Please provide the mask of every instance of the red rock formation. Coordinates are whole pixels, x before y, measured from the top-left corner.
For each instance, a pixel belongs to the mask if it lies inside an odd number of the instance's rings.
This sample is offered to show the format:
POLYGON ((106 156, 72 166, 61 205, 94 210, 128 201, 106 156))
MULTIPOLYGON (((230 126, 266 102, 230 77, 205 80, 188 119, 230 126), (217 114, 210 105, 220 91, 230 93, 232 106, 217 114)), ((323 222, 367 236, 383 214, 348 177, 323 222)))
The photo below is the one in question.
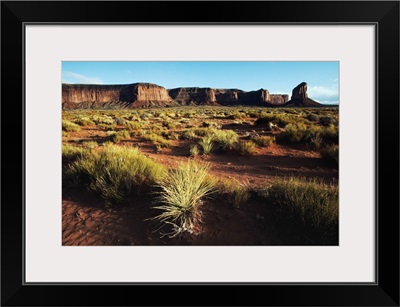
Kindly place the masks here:
POLYGON ((270 102, 275 105, 280 105, 285 103, 288 102, 289 98, 289 95, 285 94, 270 94, 270 102))
POLYGON ((302 106, 316 106, 320 104, 307 97, 307 84, 303 82, 293 89, 292 98, 288 103, 288 95, 282 94, 270 94, 268 90, 262 89, 247 92, 237 89, 218 89, 193 87, 185 88, 177 88, 168 90, 163 87, 154 84, 146 83, 138 83, 122 85, 93 85, 71 84, 62 84, 62 102, 63 108, 101 108, 116 104, 120 107, 131 108, 162 107, 166 106, 189 105, 240 105, 263 106, 289 105, 302 106))
POLYGON ((292 95, 291 100, 286 103, 285 106, 308 107, 314 107, 321 106, 321 104, 315 101, 308 97, 307 90, 307 83, 303 82, 302 82, 292 90, 292 95))

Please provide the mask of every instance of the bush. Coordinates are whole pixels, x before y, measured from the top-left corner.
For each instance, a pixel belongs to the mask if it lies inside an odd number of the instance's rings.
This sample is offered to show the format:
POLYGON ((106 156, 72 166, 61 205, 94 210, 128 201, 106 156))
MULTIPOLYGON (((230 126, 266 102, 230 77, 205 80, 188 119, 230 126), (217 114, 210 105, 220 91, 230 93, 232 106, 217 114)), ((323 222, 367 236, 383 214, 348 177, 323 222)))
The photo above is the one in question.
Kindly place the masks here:
POLYGON ((212 151, 214 147, 214 136, 211 134, 209 134, 205 136, 199 141, 199 145, 203 148, 203 154, 206 155, 210 154, 212 151))
POLYGON ((62 130, 68 132, 76 132, 80 130, 80 126, 70 121, 66 120, 62 120, 62 130))
POLYGON ((83 147, 91 149, 93 149, 97 147, 98 147, 98 143, 95 141, 86 141, 82 143, 83 147))
POLYGON ((246 184, 240 182, 236 180, 219 179, 216 184, 217 193, 225 200, 232 204, 237 208, 241 205, 245 203, 250 199, 251 195, 249 189, 246 184))
POLYGON ((232 130, 215 130, 213 133, 213 137, 215 142, 219 144, 221 146, 223 150, 231 149, 238 140, 238 136, 237 133, 232 130))
POLYGON ((243 155, 253 155, 257 152, 256 151, 257 146, 251 141, 240 141, 238 144, 237 148, 240 154, 243 155))
POLYGON ((327 146, 321 150, 321 156, 325 158, 333 160, 338 164, 339 164, 339 146, 335 144, 332 144, 327 146))
POLYGON ((199 148, 197 144, 192 144, 190 147, 190 155, 193 157, 198 156, 200 152, 199 148))
POLYGON ((275 137, 267 136, 255 136, 251 138, 252 143, 253 142, 260 147, 268 147, 275 143, 275 137))
POLYGON ((145 140, 149 140, 150 141, 155 145, 160 147, 161 148, 170 148, 172 144, 173 143, 169 140, 167 140, 161 136, 153 133, 152 134, 146 135, 144 137, 145 140))
POLYGON ((254 125, 268 125, 271 123, 277 125, 278 127, 283 128, 288 124, 290 123, 290 121, 287 116, 281 115, 264 115, 264 116, 257 119, 254 123, 254 125))
POLYGON ((127 130, 122 130, 117 132, 116 132, 110 135, 112 142, 117 143, 122 142, 120 141, 124 140, 130 139, 130 132, 127 130))
POLYGON ((306 120, 307 119, 310 121, 314 122, 318 122, 319 120, 319 116, 315 114, 309 114, 306 116, 306 120))
POLYGON ((335 123, 335 119, 329 116, 323 116, 319 118, 319 122, 323 125, 325 126, 329 126, 335 123))
POLYGON ((64 158, 73 160, 78 158, 79 157, 89 154, 90 152, 91 151, 86 148, 78 147, 71 145, 62 145, 62 157, 64 158))
POLYGON ((268 189, 268 197, 271 202, 278 206, 280 215, 302 232, 302 234, 310 239, 315 243, 321 244, 338 241, 338 217, 339 213, 338 194, 338 186, 333 184, 326 184, 319 180, 315 179, 309 180, 301 178, 279 179, 268 189))
POLYGON ((158 184, 162 191, 159 193, 159 201, 163 204, 154 208, 163 212, 153 218, 163 223, 171 224, 173 228, 169 235, 173 237, 185 231, 193 232, 195 226, 200 219, 200 213, 199 208, 204 198, 208 197, 213 191, 214 185, 213 181, 207 180, 208 172, 210 165, 207 163, 200 163, 190 160, 188 162, 182 163, 176 169, 170 170, 169 175, 160 180, 158 184))
POLYGON ((79 118, 73 121, 80 126, 92 126, 96 124, 93 121, 86 117, 82 117, 80 118, 79 118))
POLYGON ((99 154, 86 155, 79 158, 70 165, 66 172, 67 177, 71 183, 86 186, 89 190, 99 194, 105 199, 107 205, 119 203, 127 203, 132 195, 137 195, 143 187, 153 185, 165 175, 165 171, 163 166, 152 161, 141 154, 138 148, 109 145, 99 154))
POLYGON ((141 128, 141 124, 138 122, 127 121, 126 124, 126 128, 130 131, 132 131, 137 130, 141 128))

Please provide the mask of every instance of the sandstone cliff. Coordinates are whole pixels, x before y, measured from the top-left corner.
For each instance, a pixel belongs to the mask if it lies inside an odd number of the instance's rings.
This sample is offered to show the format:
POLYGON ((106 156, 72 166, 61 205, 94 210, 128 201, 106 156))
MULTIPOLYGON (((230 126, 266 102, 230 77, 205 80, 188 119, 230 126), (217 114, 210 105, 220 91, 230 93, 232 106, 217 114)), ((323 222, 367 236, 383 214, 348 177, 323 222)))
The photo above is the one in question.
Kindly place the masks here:
POLYGON ((322 105, 308 97, 307 90, 307 84, 306 82, 302 82, 292 90, 292 95, 291 100, 286 103, 285 106, 293 106, 298 107, 302 106, 309 107, 317 107, 322 105))
POLYGON ((145 83, 133 83, 135 84, 117 85, 93 85, 71 84, 62 84, 62 105, 64 109, 83 108, 101 108, 111 106, 130 108, 136 108, 157 107, 187 105, 221 105, 225 106, 234 105, 267 106, 318 106, 320 104, 309 98, 307 94, 307 83, 302 83, 295 88, 292 93, 292 99, 288 101, 289 96, 285 94, 270 94, 268 90, 262 89, 247 92, 239 89, 221 89, 190 87, 181 87, 168 90, 161 86, 155 84, 145 83))

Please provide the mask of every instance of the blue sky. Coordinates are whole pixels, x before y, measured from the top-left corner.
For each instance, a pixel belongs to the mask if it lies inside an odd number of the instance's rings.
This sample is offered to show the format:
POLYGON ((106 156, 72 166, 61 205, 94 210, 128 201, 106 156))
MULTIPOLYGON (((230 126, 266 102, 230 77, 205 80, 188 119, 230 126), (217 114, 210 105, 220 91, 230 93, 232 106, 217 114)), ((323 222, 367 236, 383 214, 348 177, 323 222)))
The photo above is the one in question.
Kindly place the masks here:
POLYGON ((309 97, 322 103, 339 103, 339 62, 225 62, 111 62, 63 61, 62 66, 62 83, 89 84, 126 84, 140 82, 153 83, 167 88, 188 87, 236 88, 248 91, 261 89, 266 89, 272 94, 290 94, 293 88, 302 82, 307 82, 309 97))

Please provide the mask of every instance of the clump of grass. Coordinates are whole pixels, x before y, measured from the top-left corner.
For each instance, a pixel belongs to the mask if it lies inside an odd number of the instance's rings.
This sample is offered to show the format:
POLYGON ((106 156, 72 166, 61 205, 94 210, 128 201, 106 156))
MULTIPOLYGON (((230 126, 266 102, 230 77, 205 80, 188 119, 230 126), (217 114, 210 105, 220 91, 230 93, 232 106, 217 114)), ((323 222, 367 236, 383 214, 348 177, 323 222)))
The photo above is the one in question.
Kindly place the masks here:
POLYGON ((215 142, 219 144, 222 148, 223 150, 227 150, 233 148, 235 143, 237 143, 238 139, 238 137, 237 133, 232 130, 215 130, 213 133, 215 142))
POLYGON ((278 179, 268 190, 268 197, 271 202, 278 206, 281 216, 288 220, 293 226, 298 227, 306 237, 315 243, 327 243, 337 241, 338 229, 338 216, 339 212, 338 207, 338 186, 334 184, 327 184, 317 179, 291 178, 287 179, 278 179))
POLYGON ((81 117, 75 120, 73 121, 80 126, 92 126, 96 124, 93 121, 86 117, 81 117))
POLYGON ((116 117, 114 120, 114 122, 118 125, 125 125, 127 121, 125 121, 127 120, 121 117, 116 117))
POLYGON ((256 144, 251 141, 240 141, 237 146, 237 148, 240 154, 243 155, 254 155, 256 152, 257 147, 256 144))
POLYGON ((185 130, 181 133, 181 137, 186 140, 192 140, 197 138, 197 136, 193 130, 191 129, 187 130, 185 130))
POLYGON ((128 203, 132 195, 137 195, 143 187, 149 187, 159 181, 165 174, 165 170, 163 166, 154 162, 141 154, 138 148, 109 145, 99 154, 94 154, 82 156, 68 166, 66 174, 70 182, 79 186, 84 185, 89 190, 101 195, 105 200, 107 205, 122 203, 128 203))
POLYGON ((98 147, 98 143, 95 141, 87 141, 82 143, 83 147, 90 148, 88 149, 93 149, 97 147, 98 147))
POLYGON ((114 123, 98 123, 97 126, 99 129, 106 130, 114 130, 116 128, 116 124, 114 123))
POLYGON ((318 122, 319 120, 319 116, 315 114, 311 113, 312 114, 308 114, 305 118, 312 122, 318 122))
POLYGON ((254 122, 254 125, 265 125, 274 124, 281 128, 283 128, 288 124, 290 123, 290 120, 288 116, 282 115, 276 115, 266 114, 259 118, 254 122))
POLYGON ((110 137, 112 142, 116 143, 120 143, 123 139, 124 140, 130 139, 130 132, 127 130, 122 130, 111 134, 110 137))
POLYGON ((327 116, 323 116, 319 118, 319 122, 323 125, 325 126, 329 126, 335 123, 335 119, 333 117, 327 116))
POLYGON ((129 131, 133 131, 137 130, 141 128, 141 124, 139 122, 127 121, 126 123, 126 127, 129 131))
POLYGON ((339 164, 339 146, 335 144, 332 144, 327 146, 321 150, 321 156, 325 158, 333 160, 338 164, 339 164))
POLYGON ((80 130, 80 126, 68 120, 64 120, 66 119, 62 120, 62 130, 68 132, 76 132, 80 130))
POLYGON ((68 132, 64 131, 62 131, 62 138, 65 139, 66 139, 70 136, 68 132))
POLYGON ((255 136, 251 138, 252 143, 253 142, 260 147, 268 147, 275 143, 275 137, 267 136, 255 136))
POLYGON ((170 140, 166 140, 165 138, 160 135, 154 134, 155 133, 151 133, 151 134, 143 136, 144 139, 147 140, 151 141, 154 145, 158 146, 161 148, 169 148, 172 146, 172 142, 170 140))
POLYGON ((168 129, 175 129, 177 125, 175 125, 177 124, 169 120, 165 120, 162 122, 162 126, 168 129))
POLYGON ((195 157, 199 155, 200 154, 200 150, 197 144, 192 144, 190 147, 190 156, 195 157))
POLYGON ((201 163, 191 160, 182 163, 175 169, 171 169, 168 175, 157 183, 161 190, 158 200, 163 204, 153 208, 163 211, 158 215, 153 218, 164 224, 168 224, 173 226, 171 232, 166 235, 173 237, 185 231, 193 232, 195 226, 201 219, 201 214, 199 208, 202 203, 204 198, 209 197, 213 191, 214 187, 214 181, 207 180, 208 172, 210 165, 207 163, 201 163))
POLYGON ((62 145, 62 157, 67 159, 69 160, 73 160, 88 154, 91 152, 87 148, 79 147, 71 145, 62 145))
POLYGON ((214 136, 211 134, 209 134, 205 136, 199 141, 199 145, 202 147, 203 150, 203 154, 206 155, 210 155, 214 147, 214 136))
POLYGON ((237 180, 219 179, 216 184, 216 188, 217 192, 220 196, 222 198, 232 204, 237 208, 241 205, 246 203, 250 198, 251 196, 249 187, 245 183, 241 183, 237 180))

